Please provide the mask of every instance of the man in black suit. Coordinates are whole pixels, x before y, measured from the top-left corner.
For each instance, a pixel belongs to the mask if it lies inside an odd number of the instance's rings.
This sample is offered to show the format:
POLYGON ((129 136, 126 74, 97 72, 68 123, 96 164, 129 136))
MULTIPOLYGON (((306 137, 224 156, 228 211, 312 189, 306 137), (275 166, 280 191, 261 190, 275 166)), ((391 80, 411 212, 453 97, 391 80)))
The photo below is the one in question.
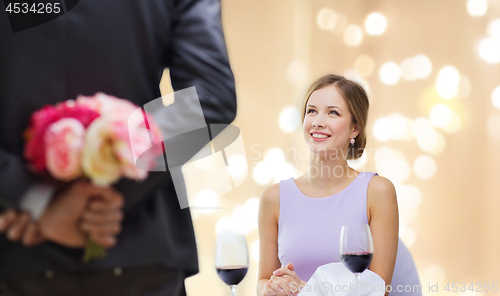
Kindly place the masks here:
MULTIPOLYGON (((236 115, 234 80, 229 64, 221 25, 219 0, 148 0, 134 1, 100 0, 80 0, 78 4, 64 15, 41 25, 13 33, 6 13, 0 12, 0 205, 3 210, 16 209, 16 213, 7 210, 0 220, 0 227, 8 230, 8 236, 0 234, 0 295, 184 295, 183 279, 198 272, 197 252, 189 209, 180 209, 171 175, 167 172, 152 172, 144 183, 122 180, 113 188, 100 189, 84 182, 77 182, 68 187, 51 184, 26 169, 22 154, 24 142, 22 134, 32 113, 47 104, 54 104, 80 95, 92 95, 98 91, 130 100, 140 107, 160 96, 159 83, 164 68, 169 68, 172 85, 175 91, 195 86, 206 123, 230 123, 236 115), (107 258, 86 264, 81 263, 83 240, 88 233, 100 244, 109 248, 107 258), (98 194, 103 199, 89 203, 90 196, 98 194), (29 213, 40 220, 29 222, 29 213)), ((173 129, 183 124, 178 120, 167 127, 173 129)), ((199 141, 190 146, 201 148, 199 141)))

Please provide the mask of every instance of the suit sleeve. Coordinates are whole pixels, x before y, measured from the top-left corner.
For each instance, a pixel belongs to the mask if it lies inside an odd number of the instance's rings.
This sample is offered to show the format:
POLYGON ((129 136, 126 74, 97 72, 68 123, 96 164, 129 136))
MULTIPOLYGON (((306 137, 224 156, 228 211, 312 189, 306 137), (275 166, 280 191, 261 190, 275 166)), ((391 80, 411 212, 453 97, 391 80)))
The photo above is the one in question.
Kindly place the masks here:
POLYGON ((0 212, 8 208, 12 208, 18 210, 26 211, 30 213, 32 218, 36 220, 39 218, 48 204, 57 188, 56 184, 52 184, 43 180, 39 180, 29 173, 20 157, 0 148, 0 212))
POLYGON ((174 12, 174 17, 172 37, 172 42, 170 48, 170 73, 173 89, 177 91, 194 85, 199 96, 205 119, 207 123, 229 123, 233 121, 236 115, 236 100, 234 78, 229 64, 221 21, 221 5, 219 0, 191 0, 187 1, 180 1, 174 12))
POLYGON ((33 185, 36 181, 26 169, 22 160, 20 157, 0 148, 0 209, 5 208, 19 208, 19 203, 21 198, 29 187, 33 185))
MULTIPOLYGON (((164 134, 175 134, 175 130, 181 130, 193 122, 201 120, 206 130, 206 138, 203 128, 172 137, 166 136, 165 141, 167 162, 170 169, 174 166, 177 168, 186 162, 221 131, 220 128, 209 131, 206 125, 213 124, 230 124, 236 116, 236 98, 234 78, 229 62, 221 22, 221 5, 219 0, 182 0, 175 3, 172 15, 171 37, 169 43, 168 50, 165 54, 170 72, 171 83, 175 92, 195 86, 202 113, 197 113, 191 104, 184 103, 176 97, 174 104, 163 112, 157 112, 162 117, 155 120, 160 126, 164 134)), ((123 179, 117 184, 116 188, 125 194, 125 211, 129 210, 142 200, 161 184, 179 177, 177 172, 171 171, 171 175, 163 173, 151 172, 149 177, 143 182, 139 184, 129 180, 123 179)))

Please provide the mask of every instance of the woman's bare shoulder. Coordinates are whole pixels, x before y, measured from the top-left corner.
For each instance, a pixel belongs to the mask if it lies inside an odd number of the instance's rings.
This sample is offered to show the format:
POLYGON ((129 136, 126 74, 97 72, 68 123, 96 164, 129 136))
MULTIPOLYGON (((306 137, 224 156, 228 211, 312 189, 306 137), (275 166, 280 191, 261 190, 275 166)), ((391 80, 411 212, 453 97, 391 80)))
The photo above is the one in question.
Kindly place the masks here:
POLYGON ((380 202, 396 202, 396 192, 395 188, 393 184, 390 180, 386 178, 381 176, 377 175, 373 176, 368 185, 368 198, 373 201, 380 202))
POLYGON ((263 191, 260 199, 259 210, 259 221, 272 221, 272 224, 276 225, 279 220, 279 209, 280 205, 279 200, 279 184, 277 183, 268 187, 263 191))
POLYGON ((269 206, 275 205, 279 205, 279 195, 280 197, 279 182, 268 187, 262 192, 261 199, 261 203, 263 203, 269 206))

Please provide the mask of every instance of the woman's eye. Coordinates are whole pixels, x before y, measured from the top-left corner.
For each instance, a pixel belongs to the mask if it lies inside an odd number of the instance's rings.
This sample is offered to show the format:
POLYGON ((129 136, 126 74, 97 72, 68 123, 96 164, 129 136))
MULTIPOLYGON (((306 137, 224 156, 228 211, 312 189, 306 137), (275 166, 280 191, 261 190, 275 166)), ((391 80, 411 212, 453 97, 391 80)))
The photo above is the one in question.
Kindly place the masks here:
POLYGON ((336 115, 338 115, 340 114, 336 111, 332 111, 334 110, 330 111, 330 114, 332 114, 332 113, 336 115))
POLYGON ((307 114, 314 112, 316 111, 312 109, 309 109, 307 112, 307 114))

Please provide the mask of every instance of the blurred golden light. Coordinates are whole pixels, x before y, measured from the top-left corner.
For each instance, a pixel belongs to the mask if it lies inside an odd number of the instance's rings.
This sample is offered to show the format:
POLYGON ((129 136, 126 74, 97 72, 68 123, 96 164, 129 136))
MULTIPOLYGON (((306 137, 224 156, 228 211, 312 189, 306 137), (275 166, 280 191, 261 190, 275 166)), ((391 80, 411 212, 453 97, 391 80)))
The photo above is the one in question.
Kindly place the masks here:
POLYGON ((389 116, 389 118, 393 127, 393 132, 392 139, 397 140, 406 140, 410 138, 411 138, 411 134, 409 131, 409 127, 407 118, 405 118, 402 114, 395 112, 389 116))
POLYGON ((218 195, 213 190, 207 189, 203 189, 199 191, 199 192, 195 197, 193 201, 190 205, 191 206, 195 208, 199 208, 199 213, 207 214, 211 214, 214 212, 214 208, 218 208, 218 201, 219 203, 218 195))
POLYGON ((385 16, 380 13, 376 12, 371 12, 367 17, 365 21, 365 29, 368 34, 373 36, 380 35, 384 33, 387 27, 387 20, 385 16))
POLYGON ((370 91, 370 88, 368 82, 355 70, 351 70, 348 70, 345 72, 343 74, 344 77, 357 83, 363 88, 368 95, 369 95, 370 91))
POLYGON ((341 14, 337 14, 338 20, 337 18, 337 23, 334 30, 333 29, 333 33, 338 34, 344 33, 345 30, 348 25, 348 21, 347 17, 341 14))
POLYGON ((467 10, 470 15, 475 17, 478 16, 482 16, 486 14, 488 8, 488 4, 486 0, 468 0, 467 3, 467 10))
POLYGON ((500 115, 496 115, 498 116, 493 116, 489 118, 487 126, 488 133, 491 138, 493 139, 500 140, 500 115))
POLYGON ((420 117, 415 120, 412 125, 412 131, 416 138, 418 146, 424 151, 431 152, 436 152, 440 150, 439 143, 439 138, 438 134, 434 129, 431 123, 428 119, 420 117))
POLYGON ((306 79, 308 70, 307 67, 304 62, 303 62, 299 60, 294 60, 288 65, 287 70, 287 77, 289 81, 289 82, 294 83, 302 82, 306 79))
POLYGON ((356 25, 348 25, 344 32, 343 39, 346 45, 351 46, 358 46, 361 42, 363 38, 363 33, 360 27, 356 25))
POLYGON ((411 81, 415 80, 417 78, 414 74, 413 69, 413 59, 411 58, 406 58, 401 64, 401 76, 402 76, 404 80, 411 81))
POLYGON ((301 124, 301 119, 300 114, 296 107, 292 106, 286 106, 282 111, 279 117, 278 123, 281 130, 287 133, 290 133, 295 131, 301 124))
POLYGON ((261 199, 254 197, 248 199, 245 203, 243 208, 244 220, 249 231, 258 229, 258 212, 260 200, 261 199))
POLYGON ((403 241, 408 248, 412 246, 414 243, 416 239, 416 235, 413 229, 409 227, 407 227, 406 230, 401 236, 402 241, 403 241))
MULTIPOLYGON (((220 218, 216 224, 215 230, 217 235, 219 235, 225 232, 234 230, 234 226, 233 222, 230 217, 227 216, 225 217, 220 218)), ((236 232, 240 233, 242 232, 237 231, 236 232)))
POLYGON ((216 233, 220 234, 227 231, 231 231, 245 235, 258 228, 258 216, 259 198, 250 198, 244 205, 240 205, 235 207, 232 212, 230 216, 226 216, 221 218, 216 224, 216 233))
POLYGON ((250 249, 250 254, 252 259, 258 263, 260 258, 260 246, 258 238, 257 240, 252 243, 250 249))
POLYGON ((415 137, 419 137, 428 133, 430 133, 433 131, 433 127, 431 123, 428 119, 423 117, 419 117, 413 121, 411 128, 413 133, 415 137))
POLYGON ((481 296, 486 295, 481 292, 475 291, 464 291, 466 292, 462 292, 458 295, 461 296, 481 296))
POLYGON ((496 19, 496 20, 491 21, 488 26, 488 32, 492 38, 499 39, 500 39, 500 19, 496 19))
POLYGON ((420 191, 417 187, 410 185, 404 185, 400 187, 399 187, 397 191, 398 206, 403 208, 407 208, 411 209, 419 207, 421 203, 422 199, 422 195, 420 191))
POLYGON ((272 148, 268 150, 267 150, 264 157, 264 161, 268 163, 269 163, 270 166, 274 167, 281 164, 285 162, 286 160, 285 154, 281 148, 272 148))
POLYGON ((479 47, 479 53, 482 59, 489 63, 491 63, 495 64, 500 62, 500 39, 490 38, 485 38, 480 42, 479 47))
POLYGON ((399 236, 401 237, 405 232, 407 228, 407 227, 400 214, 399 219, 399 236))
POLYGON ((338 17, 337 15, 332 9, 328 8, 324 8, 319 11, 319 12, 316 19, 318 27, 322 30, 334 31, 332 30, 334 30, 336 26, 338 21, 338 17))
POLYGON ((441 266, 437 265, 433 265, 429 267, 428 267, 424 273, 424 280, 421 282, 426 282, 439 283, 444 282, 446 278, 446 275, 444 270, 441 266))
POLYGON ((395 84, 400 80, 401 72, 400 67, 394 62, 386 62, 381 68, 379 72, 379 76, 381 80, 384 84, 390 85, 394 85, 395 84))
POLYGON ((419 209, 419 208, 410 209, 400 208, 399 211, 400 219, 404 221, 403 222, 407 223, 411 223, 415 222, 418 217, 419 209))
POLYGON ((372 132, 375 138, 380 141, 382 142, 386 142, 392 139, 395 133, 395 128, 391 120, 387 117, 382 117, 378 119, 377 119, 373 125, 372 132))
POLYGON ((451 119, 448 125, 447 125, 442 129, 446 132, 451 134, 456 133, 459 131, 462 125, 462 121, 458 113, 454 111, 451 111, 451 119))
POLYGON ((495 88, 492 94, 492 102, 495 107, 495 108, 500 109, 500 86, 499 86, 495 88))
POLYGON ((434 160, 430 157, 426 155, 422 155, 417 158, 414 162, 413 168, 416 175, 418 177, 425 180, 429 179, 435 176, 437 168, 437 166, 434 160))
POLYGON ((349 166, 359 171, 364 171, 364 169, 363 169, 367 162, 368 158, 368 151, 365 151, 360 158, 359 158, 355 160, 347 160, 349 166))
POLYGON ((463 98, 465 98, 469 96, 471 91, 471 85, 470 81, 467 77, 463 76, 461 76, 458 88, 458 97, 463 98))
POLYGON ((291 178, 300 177, 297 174, 295 167, 291 163, 285 162, 287 163, 282 163, 275 167, 274 168, 274 183, 277 183, 281 181, 281 180, 285 180, 291 178))
POLYGON ((446 147, 446 141, 444 137, 441 133, 437 133, 436 131, 437 138, 437 142, 435 146, 430 150, 428 151, 430 154, 437 155, 442 153, 446 147))
POLYGON ((404 158, 404 155, 395 151, 388 147, 384 146, 377 149, 375 156, 375 162, 377 171, 381 175, 395 182, 402 183, 410 177, 411 171, 410 167, 408 163, 404 158))
POLYGON ((436 283, 443 283, 446 278, 446 274, 441 266, 437 265, 433 265, 429 267, 428 267, 424 274, 424 279, 429 282, 436 283))
POLYGON ((246 175, 248 171, 247 161, 243 154, 235 153, 231 155, 227 158, 229 166, 228 167, 229 174, 234 178, 238 178, 237 179, 244 177, 246 177, 246 175))
POLYGON ((375 64, 374 59, 367 55, 361 55, 356 59, 354 67, 359 74, 365 77, 366 77, 370 76, 373 72, 375 68, 375 64))
POLYGON ((434 126, 441 128, 442 128, 450 124, 452 116, 451 109, 450 111, 449 107, 443 104, 437 104, 431 109, 429 117, 434 126))
POLYGON ((271 167, 270 168, 268 162, 260 161, 262 162, 257 163, 253 169, 253 173, 252 176, 255 182, 260 185, 266 185, 270 183, 273 179, 273 171, 271 167))
POLYGON ((412 69, 413 75, 417 78, 426 78, 431 74, 432 70, 432 64, 430 60, 426 55, 420 54, 419 54, 412 59, 412 69))
POLYGON ((396 112, 387 117, 382 117, 376 120, 371 131, 376 139, 382 142, 385 142, 391 140, 408 140, 412 138, 412 135, 410 131, 410 124, 408 124, 412 122, 401 114, 396 112))
POLYGON ((458 71, 455 67, 451 66, 444 66, 439 72, 437 79, 436 85, 436 89, 438 93, 442 98, 447 99, 451 99, 455 97, 458 93, 458 88, 460 80, 460 75, 458 71))
POLYGON ((298 177, 297 172, 294 166, 286 161, 286 158, 282 149, 280 148, 272 148, 270 149, 266 149, 264 160, 256 164, 253 170, 253 177, 256 182, 260 185, 266 185, 272 182, 277 182, 294 177, 298 177))

